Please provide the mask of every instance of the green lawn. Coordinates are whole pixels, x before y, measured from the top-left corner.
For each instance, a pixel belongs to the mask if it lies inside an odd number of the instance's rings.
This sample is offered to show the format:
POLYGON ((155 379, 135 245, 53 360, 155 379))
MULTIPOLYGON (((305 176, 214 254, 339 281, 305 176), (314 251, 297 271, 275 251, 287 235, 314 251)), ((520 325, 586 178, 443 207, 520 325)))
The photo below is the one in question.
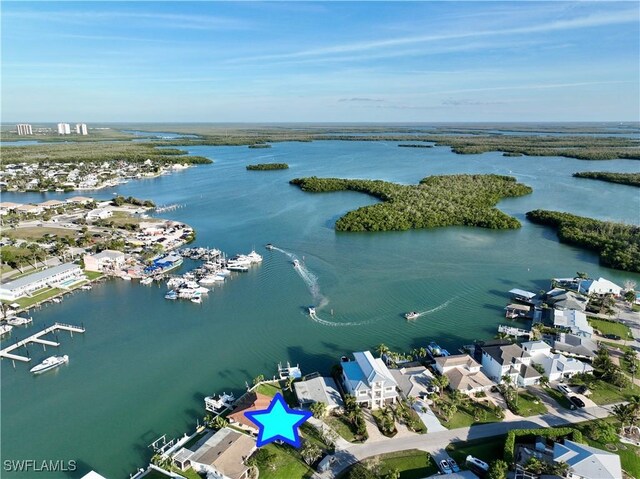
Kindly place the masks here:
POLYGON ((518 395, 518 404, 519 414, 525 417, 543 414, 547 412, 546 406, 542 402, 538 397, 528 392, 520 391, 518 395))
POLYGON ((286 446, 280 446, 272 443, 263 447, 271 453, 276 455, 270 468, 260 468, 260 479, 299 479, 311 477, 314 471, 301 460, 298 457, 293 448, 286 446))
MULTIPOLYGON (((377 476, 384 478, 394 469, 400 472, 400 479, 421 479, 438 473, 440 472, 429 454, 423 451, 415 450, 407 450, 372 457, 365 460, 363 464, 367 466, 379 461, 377 476)), ((347 477, 348 469, 337 477, 341 478, 347 477)))
POLYGON ((74 229, 51 227, 39 227, 25 227, 7 230, 5 231, 5 235, 13 239, 17 238, 32 241, 36 241, 44 239, 46 234, 57 237, 65 237, 74 238, 78 233, 78 231, 74 229))
POLYGON ((324 422, 336 431, 341 437, 350 442, 357 442, 356 437, 351 425, 341 416, 336 416, 330 415, 324 418, 324 422))
POLYGON ((86 275, 89 280, 94 280, 103 276, 103 274, 99 272, 89 271, 84 270, 83 273, 84 271, 85 277, 86 275))
POLYGON ((609 334, 614 334, 619 336, 624 339, 630 336, 631 331, 629 327, 621 323, 613 321, 609 321, 601 319, 591 319, 591 317, 588 321, 591 326, 599 331, 602 335, 609 334))
POLYGON ((471 455, 480 459, 489 464, 496 459, 502 459, 504 454, 504 449, 505 435, 487 438, 480 440, 464 442, 457 442, 449 444, 446 449, 449 455, 463 468, 467 456, 471 455))
POLYGON ((297 399, 294 392, 288 389, 284 381, 280 381, 276 383, 264 383, 259 385, 255 390, 257 392, 263 394, 267 396, 274 397, 276 393, 280 393, 290 407, 297 407, 298 405, 297 399))
POLYGON ((468 427, 474 424, 482 424, 502 421, 502 419, 496 416, 492 408, 485 403, 475 403, 470 400, 467 400, 457 406, 457 410, 450 420, 446 422, 441 416, 440 418, 442 425, 449 429, 468 427), (474 404, 478 404, 482 411, 481 417, 479 421, 475 421, 473 408, 474 404))
POLYGON ((31 297, 20 298, 14 302, 20 303, 21 308, 27 308, 38 302, 52 297, 62 292, 64 290, 57 288, 47 288, 31 297))
POLYGON ((549 387, 543 388, 560 406, 568 409, 572 409, 572 403, 561 393, 557 389, 553 389, 549 387))
POLYGON ((329 449, 327 445, 323 440, 321 436, 319 431, 312 425, 305 421, 300 427, 300 433, 302 437, 306 440, 314 443, 327 452, 329 449))
POLYGON ((632 396, 640 394, 640 389, 638 386, 632 385, 621 390, 621 389, 611 384, 597 378, 589 388, 592 393, 589 398, 599 405, 614 403, 627 400, 632 396))

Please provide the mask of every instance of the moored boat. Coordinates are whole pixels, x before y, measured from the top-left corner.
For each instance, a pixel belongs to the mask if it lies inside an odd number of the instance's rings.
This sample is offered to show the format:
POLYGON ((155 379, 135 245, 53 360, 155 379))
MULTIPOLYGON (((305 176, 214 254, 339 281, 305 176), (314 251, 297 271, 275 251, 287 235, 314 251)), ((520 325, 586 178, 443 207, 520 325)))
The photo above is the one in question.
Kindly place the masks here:
POLYGON ((153 282, 153 278, 149 276, 150 277, 146 277, 141 280, 140 283, 144 285, 148 285, 152 283, 153 282))
POLYGON ((178 297, 177 293, 173 290, 171 290, 165 294, 164 298, 170 300, 176 300, 178 297))
POLYGON ((18 317, 16 316, 7 319, 7 323, 12 326, 21 326, 26 325, 32 322, 33 321, 31 317, 26 318, 22 317, 18 317))
POLYGON ((62 356, 51 356, 47 358, 37 365, 30 369, 30 373, 39 374, 55 368, 63 364, 68 363, 69 359, 70 358, 66 355, 62 356))
POLYGON ((3 325, 0 325, 0 336, 7 334, 13 329, 13 326, 9 325, 3 325))

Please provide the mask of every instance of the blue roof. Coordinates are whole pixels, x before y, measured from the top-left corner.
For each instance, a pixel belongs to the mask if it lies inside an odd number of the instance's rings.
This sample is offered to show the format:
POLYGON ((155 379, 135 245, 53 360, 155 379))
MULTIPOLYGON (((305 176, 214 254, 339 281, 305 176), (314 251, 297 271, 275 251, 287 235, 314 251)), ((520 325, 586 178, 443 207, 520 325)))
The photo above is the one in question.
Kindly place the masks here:
POLYGON ((342 363, 344 375, 351 384, 353 389, 356 389, 357 385, 361 382, 366 384, 366 379, 361 368, 360 367, 357 362, 353 361, 342 363))

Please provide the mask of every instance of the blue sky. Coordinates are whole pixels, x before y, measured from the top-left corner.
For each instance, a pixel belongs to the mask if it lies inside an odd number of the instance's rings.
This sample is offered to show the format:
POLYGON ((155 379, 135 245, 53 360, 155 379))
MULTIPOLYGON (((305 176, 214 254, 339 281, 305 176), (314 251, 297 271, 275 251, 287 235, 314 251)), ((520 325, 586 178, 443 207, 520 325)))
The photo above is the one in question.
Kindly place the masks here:
POLYGON ((247 122, 329 121, 422 122, 453 121, 638 121, 640 116, 639 2, 229 2, 2 2, 2 121, 168 121, 247 122))

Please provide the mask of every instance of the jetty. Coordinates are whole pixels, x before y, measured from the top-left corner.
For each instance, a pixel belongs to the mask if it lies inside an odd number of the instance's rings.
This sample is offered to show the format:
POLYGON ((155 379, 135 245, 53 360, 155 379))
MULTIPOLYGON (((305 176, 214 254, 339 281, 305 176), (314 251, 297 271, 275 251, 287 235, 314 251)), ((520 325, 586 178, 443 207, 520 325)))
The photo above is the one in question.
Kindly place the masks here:
POLYGON ((6 358, 14 361, 28 362, 32 359, 30 357, 12 353, 17 349, 24 347, 31 343, 40 343, 46 350, 46 346, 52 346, 57 347, 61 344, 59 342, 41 338, 47 334, 61 330, 69 331, 72 337, 74 332, 79 333, 85 333, 85 327, 56 322, 54 325, 48 327, 35 334, 17 342, 12 345, 0 350, 0 358, 6 358))

